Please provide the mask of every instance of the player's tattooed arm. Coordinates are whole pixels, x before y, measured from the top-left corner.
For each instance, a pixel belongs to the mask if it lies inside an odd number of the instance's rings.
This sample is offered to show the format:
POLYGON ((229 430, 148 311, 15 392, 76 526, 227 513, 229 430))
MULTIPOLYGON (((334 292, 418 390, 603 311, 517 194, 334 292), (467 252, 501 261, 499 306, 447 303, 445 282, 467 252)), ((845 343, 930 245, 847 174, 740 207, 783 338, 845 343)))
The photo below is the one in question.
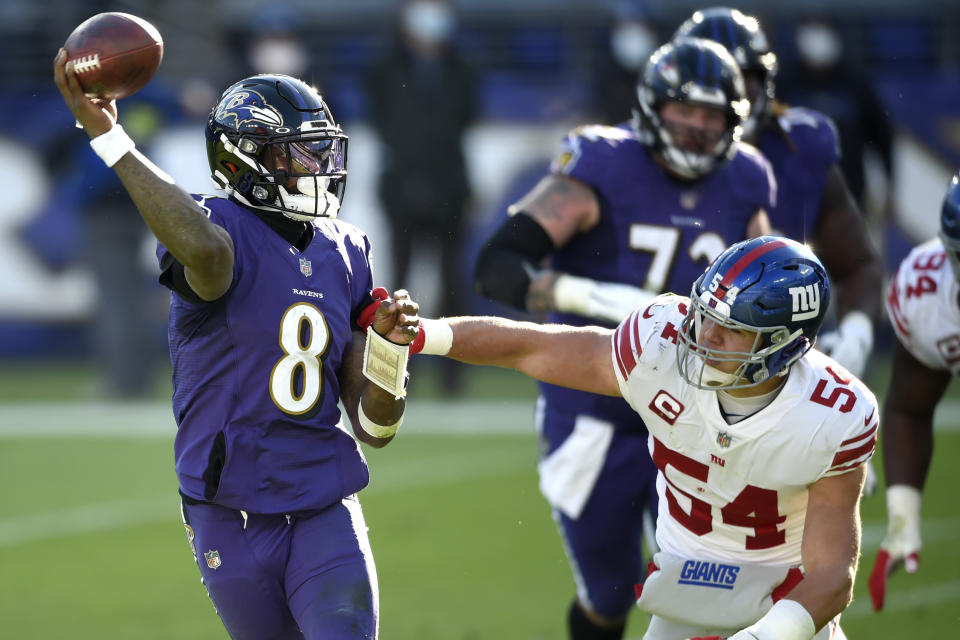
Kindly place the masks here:
POLYGON ((556 174, 550 174, 541 179, 535 187, 516 203, 510 206, 511 211, 524 211, 540 224, 550 237, 555 247, 563 247, 574 235, 587 231, 595 226, 599 221, 600 207, 596 194, 587 184, 573 178, 556 174))
MULTIPOLYGON (((511 212, 523 211, 537 222, 548 235, 556 248, 564 246, 575 235, 586 232, 595 226, 599 220, 600 208, 598 199, 592 188, 581 181, 560 174, 551 174, 546 176, 528 193, 510 208, 511 212)), ((526 309, 538 313, 545 312, 555 308, 553 291, 558 273, 545 269, 531 274, 526 300, 526 309)))
POLYGON ((113 166, 117 174, 146 223, 157 238, 184 267, 184 273, 191 288, 204 300, 215 300, 226 292, 233 280, 234 248, 232 239, 224 228, 212 222, 193 198, 147 158, 135 150, 113 166))
MULTIPOLYGON (((140 213, 154 234, 184 267, 187 280, 193 290, 204 300, 213 300, 224 294, 232 282, 234 254, 233 243, 227 232, 209 220, 196 202, 166 174, 135 148, 121 156, 113 167, 140 213)), ((61 49, 54 60, 54 75, 55 83, 74 117, 92 140, 110 131, 117 123, 117 102, 86 98, 74 71, 67 63, 65 52, 61 49)))

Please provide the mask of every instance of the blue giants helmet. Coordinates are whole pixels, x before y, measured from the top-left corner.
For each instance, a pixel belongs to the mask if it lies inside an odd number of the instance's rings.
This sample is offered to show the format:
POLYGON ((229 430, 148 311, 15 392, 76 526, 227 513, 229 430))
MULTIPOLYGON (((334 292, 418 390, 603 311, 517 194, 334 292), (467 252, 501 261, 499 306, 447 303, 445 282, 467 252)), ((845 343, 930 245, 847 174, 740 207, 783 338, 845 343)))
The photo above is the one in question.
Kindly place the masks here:
POLYGON ((755 17, 744 15, 740 10, 724 7, 714 7, 697 11, 679 27, 673 38, 696 37, 714 41, 724 46, 738 63, 744 75, 751 107, 750 115, 743 125, 743 138, 750 138, 758 128, 760 122, 766 115, 775 96, 775 86, 774 81, 778 68, 777 56, 770 48, 766 37, 755 17))
POLYGON ((683 178, 696 179, 708 174, 728 159, 733 153, 733 143, 740 138, 742 124, 749 111, 749 103, 746 97, 744 81, 739 67, 728 51, 716 42, 698 38, 681 38, 663 45, 652 54, 639 78, 637 92, 639 108, 634 122, 642 139, 649 139, 653 148, 674 173, 683 178), (700 133, 705 148, 701 151, 691 151, 678 146, 675 141, 678 133, 693 134, 691 131, 677 131, 661 117, 661 108, 669 101, 721 110, 725 118, 725 126, 715 139, 707 139, 704 133, 700 133))
POLYGON ((718 257, 693 285, 689 310, 681 325, 678 337, 677 356, 680 373, 689 384, 702 389, 742 388, 757 385, 777 375, 785 375, 789 367, 812 347, 827 311, 830 300, 830 287, 825 267, 808 247, 784 237, 764 236, 733 244, 718 257), (699 345, 702 323, 706 318, 723 327, 755 334, 752 348, 746 352, 729 352, 699 345), (725 373, 709 363, 735 362, 740 364, 733 373, 725 373))
POLYGON ((248 207, 278 212, 291 219, 307 221, 317 217, 336 217, 344 192, 346 179, 347 139, 324 100, 314 88, 293 77, 276 74, 253 76, 228 87, 212 110, 206 126, 207 153, 213 181, 232 198, 248 207))
POLYGON ((960 172, 952 178, 943 203, 941 213, 941 222, 939 236, 949 258, 956 279, 960 282, 960 172))

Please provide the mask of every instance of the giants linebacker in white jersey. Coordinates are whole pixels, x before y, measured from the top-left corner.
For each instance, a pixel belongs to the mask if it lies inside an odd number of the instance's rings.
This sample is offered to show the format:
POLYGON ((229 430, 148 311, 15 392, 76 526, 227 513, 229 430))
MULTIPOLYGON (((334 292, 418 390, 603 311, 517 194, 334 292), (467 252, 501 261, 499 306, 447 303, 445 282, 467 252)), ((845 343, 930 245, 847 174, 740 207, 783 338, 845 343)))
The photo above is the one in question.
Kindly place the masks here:
POLYGON ((649 451, 659 470, 657 540, 660 548, 645 584, 637 586, 639 608, 653 615, 644 640, 679 640, 710 637, 743 640, 843 639, 838 616, 850 602, 860 546, 859 499, 867 462, 872 455, 877 437, 878 413, 874 394, 833 360, 811 348, 829 304, 830 288, 825 268, 806 246, 785 238, 764 236, 733 245, 720 255, 694 285, 690 298, 664 294, 635 311, 615 329, 522 323, 499 318, 453 318, 425 321, 423 351, 471 363, 509 367, 553 384, 625 398, 649 426, 649 451))
POLYGON ((889 289, 886 306, 898 340, 894 347, 893 372, 883 409, 884 431, 883 459, 887 486, 888 533, 879 550, 869 581, 872 602, 875 610, 883 609, 887 578, 901 563, 909 574, 918 571, 921 544, 921 496, 933 453, 933 415, 952 378, 960 375, 960 212, 960 176, 959 172, 951 181, 942 207, 940 235, 913 249, 900 265, 889 289))

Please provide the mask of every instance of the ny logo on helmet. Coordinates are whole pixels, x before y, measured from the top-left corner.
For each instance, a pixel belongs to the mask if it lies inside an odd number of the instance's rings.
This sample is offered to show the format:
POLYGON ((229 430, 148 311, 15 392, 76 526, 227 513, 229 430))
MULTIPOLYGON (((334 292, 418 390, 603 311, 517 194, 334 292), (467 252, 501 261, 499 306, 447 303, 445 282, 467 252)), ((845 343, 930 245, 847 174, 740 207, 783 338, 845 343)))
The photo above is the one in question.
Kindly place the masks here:
POLYGON ((789 292, 792 298, 792 321, 801 321, 816 317, 819 313, 820 309, 820 295, 819 288, 814 284, 797 287, 790 287, 789 292))

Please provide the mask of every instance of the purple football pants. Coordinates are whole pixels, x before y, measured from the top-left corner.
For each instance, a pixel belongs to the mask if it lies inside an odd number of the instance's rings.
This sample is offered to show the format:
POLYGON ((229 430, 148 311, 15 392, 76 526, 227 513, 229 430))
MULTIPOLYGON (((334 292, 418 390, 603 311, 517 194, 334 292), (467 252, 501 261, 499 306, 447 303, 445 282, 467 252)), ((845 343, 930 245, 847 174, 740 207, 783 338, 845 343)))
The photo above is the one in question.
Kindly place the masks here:
POLYGON ((360 505, 356 497, 349 497, 321 511, 307 515, 257 515, 208 504, 181 505, 188 539, 209 596, 229 634, 235 640, 272 640, 301 639, 348 640, 377 638, 379 601, 376 572, 360 505))
MULTIPOLYGON (((554 508, 554 515, 576 583, 579 600, 595 612, 610 619, 617 619, 627 615, 635 605, 634 584, 642 583, 646 573, 643 552, 644 528, 644 511, 648 510, 655 523, 657 506, 656 471, 648 451, 646 434, 638 415, 635 420, 642 426, 632 425, 632 430, 624 428, 616 431, 611 442, 603 468, 580 516, 575 521, 554 508)), ((545 434, 568 434, 573 431, 576 416, 550 407, 545 401, 542 426, 545 434)), ((564 440, 558 438, 551 442, 546 454, 552 453, 564 440)))

